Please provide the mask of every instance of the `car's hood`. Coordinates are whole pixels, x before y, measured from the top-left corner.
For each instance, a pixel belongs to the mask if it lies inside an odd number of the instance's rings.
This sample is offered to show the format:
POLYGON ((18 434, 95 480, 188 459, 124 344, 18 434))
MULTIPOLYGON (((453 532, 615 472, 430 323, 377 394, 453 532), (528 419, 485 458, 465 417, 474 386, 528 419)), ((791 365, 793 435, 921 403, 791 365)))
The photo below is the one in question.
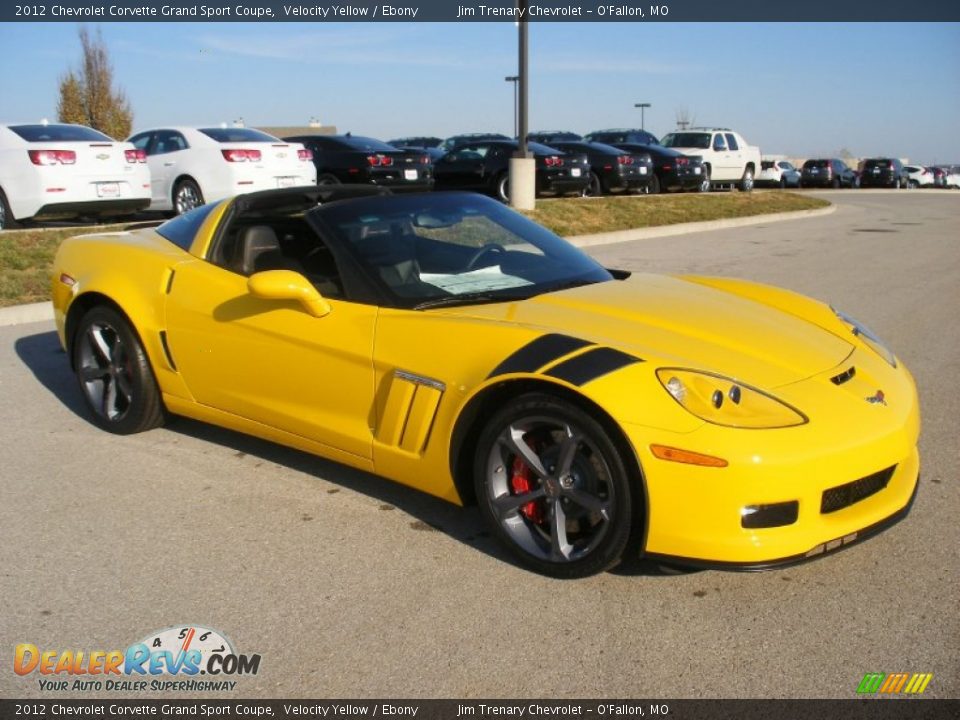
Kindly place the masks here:
POLYGON ((495 321, 515 323, 576 337, 623 350, 658 366, 679 366, 721 373, 760 387, 773 388, 809 377, 838 365, 852 352, 852 344, 808 321, 760 302, 716 288, 670 276, 637 273, 626 280, 606 282, 542 295, 525 301, 450 309, 455 313, 495 321))

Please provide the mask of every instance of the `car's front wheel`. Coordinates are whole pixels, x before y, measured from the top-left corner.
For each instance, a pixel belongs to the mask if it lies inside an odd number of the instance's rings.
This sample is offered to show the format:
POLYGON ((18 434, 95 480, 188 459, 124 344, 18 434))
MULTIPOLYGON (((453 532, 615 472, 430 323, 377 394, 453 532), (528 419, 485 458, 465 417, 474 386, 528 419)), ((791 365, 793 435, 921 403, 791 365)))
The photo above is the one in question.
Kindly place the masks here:
POLYGON ((505 203, 509 203, 510 199, 509 190, 509 173, 505 171, 497 176, 494 182, 494 193, 495 197, 505 203))
POLYGON ((164 410, 158 387, 147 357, 138 337, 125 318, 111 307, 99 306, 88 311, 80 321, 73 343, 73 363, 81 391, 97 425, 106 430, 119 434, 129 434, 143 431, 162 425, 164 420, 164 410))
POLYGON ((204 204, 203 195, 198 185, 192 179, 186 178, 177 183, 173 193, 173 203, 175 214, 180 215, 190 211, 204 204))
POLYGON ((620 561, 629 539, 633 512, 631 484, 625 462, 606 429, 597 420, 577 406, 548 394, 532 393, 513 399, 491 418, 478 439, 474 471, 476 493, 482 514, 494 533, 523 564, 540 573, 559 578, 583 577, 604 571, 620 561))

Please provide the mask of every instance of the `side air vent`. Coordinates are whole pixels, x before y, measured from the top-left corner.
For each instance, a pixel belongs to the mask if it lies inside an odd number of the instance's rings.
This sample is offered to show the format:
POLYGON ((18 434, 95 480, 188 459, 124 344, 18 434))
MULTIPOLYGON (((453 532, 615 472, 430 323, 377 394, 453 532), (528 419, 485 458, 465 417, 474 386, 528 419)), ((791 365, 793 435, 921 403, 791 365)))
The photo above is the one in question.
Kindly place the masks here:
POLYGON ((856 372, 856 368, 852 365, 849 369, 831 378, 831 381, 836 385, 841 385, 849 381, 855 376, 856 372))

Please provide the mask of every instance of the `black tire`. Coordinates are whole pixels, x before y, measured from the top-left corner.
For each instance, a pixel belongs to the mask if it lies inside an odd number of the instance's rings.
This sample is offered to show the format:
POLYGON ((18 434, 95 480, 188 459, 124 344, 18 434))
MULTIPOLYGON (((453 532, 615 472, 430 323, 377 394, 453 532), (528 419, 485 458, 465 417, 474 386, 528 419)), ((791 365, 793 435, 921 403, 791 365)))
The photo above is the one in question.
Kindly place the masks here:
POLYGON ((779 189, 783 190, 787 188, 787 183, 786 178, 781 175, 779 183, 779 189))
POLYGON ((184 178, 177 182, 174 188, 172 198, 173 208, 175 215, 180 215, 204 204, 202 192, 196 182, 189 178, 184 178))
POLYGON ((162 425, 165 420, 165 412, 158 387, 147 357, 138 337, 125 318, 111 307, 97 306, 88 311, 81 319, 72 343, 73 362, 81 392, 96 424, 104 430, 123 435, 145 431, 162 425))
POLYGON ((907 184, 907 188, 910 189, 918 189, 919 185, 918 181, 914 180, 909 180, 907 184))
POLYGON ((584 189, 583 194, 586 197, 601 197, 604 193, 603 184, 599 176, 595 173, 591 171, 590 174, 590 184, 584 189))
POLYGON ((507 171, 503 171, 495 177, 493 185, 493 194, 496 198, 505 203, 510 203, 509 188, 509 174, 507 171))
POLYGON ((4 191, 0 188, 0 231, 14 229, 18 226, 8 202, 4 191))
POLYGON ((841 182, 839 178, 835 177, 834 177, 831 183, 831 187, 834 189, 839 189, 841 186, 841 182))
POLYGON ((750 167, 746 167, 738 185, 738 189, 742 192, 752 192, 754 185, 754 178, 753 171, 750 167))
POLYGON ((648 190, 649 194, 658 194, 664 191, 663 190, 658 176, 655 173, 652 177, 648 186, 648 190))
POLYGON ((543 393, 528 393, 509 402, 491 418, 479 436, 474 464, 475 489, 481 513, 492 532, 524 565, 539 573, 558 578, 579 578, 603 572, 619 562, 630 539, 633 514, 633 492, 627 468, 607 429, 582 409, 562 399, 543 393), (516 500, 529 496, 529 503, 516 500))
POLYGON ((317 181, 317 185, 320 186, 338 185, 342 183, 336 176, 329 173, 325 173, 318 176, 317 181))
POLYGON ((894 189, 898 190, 901 189, 901 183, 900 178, 896 178, 893 185, 894 189))

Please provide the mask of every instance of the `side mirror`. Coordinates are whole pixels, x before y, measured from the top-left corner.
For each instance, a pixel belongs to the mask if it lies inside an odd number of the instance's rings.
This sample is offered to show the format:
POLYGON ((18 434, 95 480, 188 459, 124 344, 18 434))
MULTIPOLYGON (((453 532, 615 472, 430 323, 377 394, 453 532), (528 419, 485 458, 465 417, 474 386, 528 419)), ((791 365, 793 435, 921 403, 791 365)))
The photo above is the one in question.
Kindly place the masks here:
POLYGON ((331 306, 321 295, 318 291, 302 274, 289 270, 269 270, 256 273, 249 277, 247 285, 251 294, 261 299, 276 300, 295 300, 301 303, 307 312, 316 317, 323 317, 331 312, 331 306))

